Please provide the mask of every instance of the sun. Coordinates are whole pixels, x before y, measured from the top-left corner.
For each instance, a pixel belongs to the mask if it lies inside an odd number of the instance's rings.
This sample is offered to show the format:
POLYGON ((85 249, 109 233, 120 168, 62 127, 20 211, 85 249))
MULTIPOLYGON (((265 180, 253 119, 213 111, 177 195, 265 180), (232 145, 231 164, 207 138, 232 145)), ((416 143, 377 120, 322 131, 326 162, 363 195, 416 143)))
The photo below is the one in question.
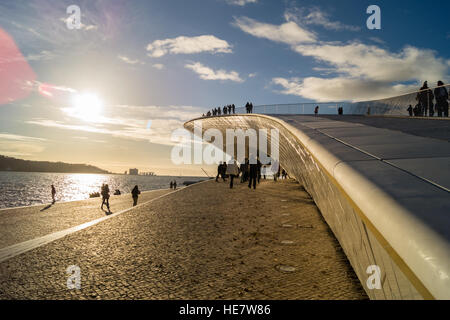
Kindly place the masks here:
POLYGON ((82 93, 74 96, 73 101, 73 112, 75 116, 83 120, 93 122, 97 121, 101 115, 103 105, 102 102, 96 94, 90 93, 82 93))

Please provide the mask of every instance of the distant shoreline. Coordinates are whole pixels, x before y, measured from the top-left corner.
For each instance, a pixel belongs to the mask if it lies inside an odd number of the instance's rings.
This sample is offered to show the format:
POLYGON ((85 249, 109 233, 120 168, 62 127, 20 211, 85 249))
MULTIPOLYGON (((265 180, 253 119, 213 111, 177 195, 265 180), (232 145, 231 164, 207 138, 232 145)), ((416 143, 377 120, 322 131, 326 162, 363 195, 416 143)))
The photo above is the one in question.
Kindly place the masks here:
POLYGON ((11 157, 0 155, 0 171, 13 172, 40 172, 71 173, 82 173, 105 174, 110 172, 89 164, 72 164, 61 162, 39 161, 19 159, 11 157))
POLYGON ((106 173, 98 172, 100 173, 90 172, 73 172, 55 171, 31 171, 13 170, 1 170, 0 168, 0 172, 5 172, 24 173, 51 173, 70 174, 95 174, 114 175, 125 175, 122 173, 123 174, 117 173, 109 173, 111 172, 106 173))
POLYGON ((0 172, 4 172, 25 173, 49 173, 70 174, 94 174, 99 175, 97 174, 106 175, 116 175, 134 177, 176 177, 185 178, 189 177, 194 178, 201 178, 210 179, 210 177, 203 176, 181 175, 156 175, 158 174, 152 175, 132 175, 120 173, 114 173, 110 172, 106 173, 102 173, 82 172, 70 172, 48 171, 27 171, 5 170, 1 170, 0 168, 0 172))

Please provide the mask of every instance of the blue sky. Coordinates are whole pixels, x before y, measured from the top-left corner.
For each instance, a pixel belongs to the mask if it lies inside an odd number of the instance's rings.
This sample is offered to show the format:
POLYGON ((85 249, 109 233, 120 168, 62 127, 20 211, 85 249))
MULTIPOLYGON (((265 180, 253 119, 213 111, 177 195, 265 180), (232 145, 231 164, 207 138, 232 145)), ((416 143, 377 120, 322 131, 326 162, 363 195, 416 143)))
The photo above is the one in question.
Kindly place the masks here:
MULTIPOLYGON (((12 38, 36 76, 34 84, 50 84, 54 90, 74 93, 93 92, 102 100, 103 110, 97 119, 88 121, 70 111, 70 102, 63 99, 48 99, 33 91, 23 99, 12 99, 0 106, 0 153, 29 159, 86 162, 115 171, 122 171, 133 163, 145 170, 156 169, 160 174, 181 170, 167 164, 170 151, 170 133, 185 121, 213 107, 231 103, 241 106, 251 100, 255 105, 309 101, 369 100, 414 91, 424 79, 433 84, 438 80, 448 81, 450 31, 448 27, 448 1, 324 1, 223 0, 81 1, 5 1, 0 2, 0 28, 12 38), (366 26, 366 7, 376 3, 381 9, 381 30, 368 30, 366 26), (66 7, 72 4, 80 6, 82 29, 70 31, 66 25, 66 7), (145 129, 149 119, 153 121, 151 130, 145 129), (68 141, 71 148, 63 153, 68 141), (130 152, 117 154, 121 148, 130 152)), ((201 173, 199 168, 184 168, 186 174, 201 173)))

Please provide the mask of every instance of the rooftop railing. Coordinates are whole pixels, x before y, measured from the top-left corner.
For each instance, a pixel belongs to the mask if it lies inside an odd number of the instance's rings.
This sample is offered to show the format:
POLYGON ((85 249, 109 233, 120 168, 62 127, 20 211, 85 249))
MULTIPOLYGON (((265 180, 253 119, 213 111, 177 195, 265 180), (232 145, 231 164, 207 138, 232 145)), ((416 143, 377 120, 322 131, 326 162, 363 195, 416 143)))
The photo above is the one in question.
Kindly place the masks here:
MULTIPOLYGON (((450 85, 443 86, 435 87, 398 96, 378 100, 355 102, 320 102, 285 104, 261 105, 254 106, 252 113, 267 114, 314 114, 315 107, 319 105, 319 114, 338 114, 338 108, 342 106, 344 114, 365 115, 388 115, 409 116, 408 108, 411 104, 412 111, 417 106, 419 114, 416 116, 438 116, 439 110, 442 108, 443 102, 436 99, 435 89, 444 87, 448 94, 450 85), (421 102, 419 97, 423 97, 421 102)), ((245 107, 236 108, 236 113, 247 113, 245 107)), ((446 107, 448 111, 448 99, 446 99, 447 105, 446 107)))

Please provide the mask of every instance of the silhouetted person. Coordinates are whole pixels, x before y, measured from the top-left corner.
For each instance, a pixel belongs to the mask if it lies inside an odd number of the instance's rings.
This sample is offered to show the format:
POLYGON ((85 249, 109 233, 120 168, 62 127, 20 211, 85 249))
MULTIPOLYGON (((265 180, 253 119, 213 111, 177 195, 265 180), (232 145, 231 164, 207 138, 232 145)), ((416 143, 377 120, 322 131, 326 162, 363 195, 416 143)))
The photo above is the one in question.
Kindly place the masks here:
POLYGON ((174 182, 170 181, 170 189, 173 189, 173 183, 174 182))
POLYGON ((217 173, 216 180, 214 181, 218 182, 219 177, 221 176, 222 170, 223 165, 222 162, 220 162, 217 168, 217 173))
POLYGON ((103 205, 106 204, 109 213, 110 209, 109 202, 110 194, 109 194, 110 192, 108 184, 103 184, 101 189, 102 203, 101 208, 103 211, 103 205))
POLYGON ((253 113, 253 105, 250 101, 250 106, 249 107, 250 109, 250 113, 253 113))
POLYGON ((437 83, 438 87, 434 89, 434 95, 436 99, 436 108, 438 113, 438 117, 442 117, 443 114, 446 117, 450 116, 449 115, 449 108, 448 97, 449 97, 447 89, 444 87, 444 83, 442 81, 438 81, 437 83))
POLYGON ((139 190, 137 185, 135 185, 135 186, 131 192, 133 200, 133 206, 136 206, 138 201, 138 197, 141 192, 139 190))
POLYGON ((54 186, 52 183, 51 188, 52 202, 53 204, 57 201, 55 199, 56 191, 54 186))
POLYGON ((407 109, 408 112, 410 117, 414 116, 413 115, 413 110, 412 105, 409 105, 409 107, 407 109))
POLYGON ((232 113, 235 114, 235 106, 236 105, 232 104, 232 113))
POLYGON ((228 114, 231 114, 232 107, 230 104, 228 107, 228 114))
POLYGON ((317 117, 319 110, 319 106, 316 106, 314 110, 315 117, 316 115, 317 117))
POLYGON ((233 181, 235 177, 238 177, 239 173, 239 169, 234 159, 231 159, 228 164, 226 170, 226 174, 228 174, 230 178, 230 188, 233 188, 233 181))
POLYGON ((241 179, 241 183, 247 181, 248 171, 248 160, 246 157, 245 159, 240 165, 241 179))
POLYGON ((252 158, 252 160, 250 160, 249 169, 249 182, 248 187, 251 188, 253 183, 253 188, 256 189, 257 178, 258 174, 258 166, 257 162, 255 158, 252 158))
POLYGON ((420 115, 423 116, 427 116, 428 110, 430 110, 430 115, 432 116, 434 112, 433 109, 433 102, 434 96, 431 90, 431 89, 428 88, 427 82, 426 80, 418 93, 416 98, 419 102, 420 108, 420 115))
POLYGON ((226 182, 226 177, 227 167, 227 163, 225 162, 223 162, 221 172, 221 176, 224 182, 226 182))
POLYGON ((261 172, 262 164, 259 159, 258 157, 257 160, 257 181, 259 185, 261 177, 261 172))
POLYGON ((177 184, 176 180, 174 180, 173 185, 173 189, 176 190, 177 186, 177 184))
POLYGON ((413 109, 413 115, 416 117, 420 115, 420 106, 418 103, 413 109))
POLYGON ((280 166, 278 161, 276 160, 272 162, 271 171, 273 175, 274 181, 276 182, 279 175, 280 170, 280 166))

